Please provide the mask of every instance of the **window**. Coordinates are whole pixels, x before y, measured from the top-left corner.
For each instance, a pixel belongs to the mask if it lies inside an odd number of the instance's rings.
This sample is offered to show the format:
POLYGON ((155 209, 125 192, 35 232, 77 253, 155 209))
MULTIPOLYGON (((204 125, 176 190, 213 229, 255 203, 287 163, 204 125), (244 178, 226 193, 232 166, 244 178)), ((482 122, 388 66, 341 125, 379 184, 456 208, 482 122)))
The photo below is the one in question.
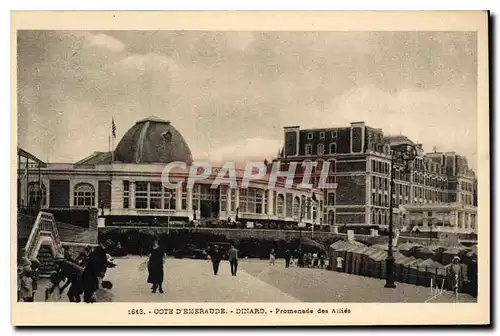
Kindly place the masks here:
POLYGON ((281 194, 279 194, 276 199, 277 199, 276 208, 278 217, 279 216, 284 216, 284 196, 281 194))
POLYGON ((187 183, 182 183, 181 192, 181 198, 182 196, 181 205, 182 210, 187 210, 187 183))
POLYGON ((261 189, 251 188, 246 188, 244 189, 240 189, 240 211, 250 213, 262 213, 263 207, 263 192, 261 189))
POLYGON ((310 140, 314 139, 313 138, 313 133, 308 133, 307 135, 307 139, 310 140))
POLYGON ((336 154, 337 152, 337 147, 336 143, 330 143, 329 148, 329 154, 336 154))
POLYGON ((335 204, 335 193, 328 193, 327 205, 330 206, 334 206, 335 204))
POLYGON ((311 144, 307 144, 306 146, 305 144, 305 155, 312 155, 312 146, 311 144))
POLYGON ((317 155, 323 155, 324 153, 324 144, 318 144, 317 147, 317 155))
POLYGON ((320 132, 319 134, 319 138, 322 139, 326 138, 325 137, 325 132, 320 132))
POLYGON ((148 183, 146 182, 136 182, 135 199, 135 208, 140 209, 146 209, 148 206, 148 183))
POLYGON ((128 181, 123 181, 123 190, 124 188, 123 197, 123 207, 124 209, 128 209, 130 206, 130 182, 128 181))
POLYGON ((273 215, 276 216, 276 212, 278 208, 277 206, 278 202, 278 197, 276 191, 273 191, 273 215))
POLYGON ((293 218, 295 219, 299 219, 300 217, 300 199, 299 197, 295 197, 293 201, 293 218))
POLYGON ((285 205, 286 217, 287 217, 291 218, 293 215, 293 197, 291 193, 287 193, 286 196, 286 207, 285 205))
POLYGON ((236 189, 232 188, 230 192, 231 192, 231 211, 236 211, 236 189))
POLYGON ((337 131, 332 131, 331 134, 332 139, 333 138, 337 138, 337 131))
POLYGON ((222 211, 226 211, 228 202, 227 196, 228 190, 228 186, 224 185, 221 185, 220 188, 220 210, 222 211))
POLYGON ((75 186, 74 193, 74 206, 94 206, 95 202, 95 194, 94 187, 90 184, 86 183, 82 183, 75 186))
POLYGON ((306 220, 310 220, 311 219, 311 215, 312 203, 311 198, 307 198, 306 203, 306 210, 305 208, 306 213, 305 216, 306 220))
POLYGON ((176 190, 174 189, 170 189, 164 188, 163 201, 164 205, 164 209, 175 210, 176 208, 176 190))
POLYGON ((46 204, 46 189, 43 183, 34 182, 30 182, 28 187, 29 191, 29 203, 28 203, 30 207, 35 207, 42 206, 46 204))
MULTIPOLYGON (((158 182, 154 182, 150 183, 150 191, 149 195, 150 197, 150 201, 149 208, 154 209, 161 209, 162 207, 162 184, 158 182)), ((168 203, 166 203, 164 208, 168 208, 168 203)))

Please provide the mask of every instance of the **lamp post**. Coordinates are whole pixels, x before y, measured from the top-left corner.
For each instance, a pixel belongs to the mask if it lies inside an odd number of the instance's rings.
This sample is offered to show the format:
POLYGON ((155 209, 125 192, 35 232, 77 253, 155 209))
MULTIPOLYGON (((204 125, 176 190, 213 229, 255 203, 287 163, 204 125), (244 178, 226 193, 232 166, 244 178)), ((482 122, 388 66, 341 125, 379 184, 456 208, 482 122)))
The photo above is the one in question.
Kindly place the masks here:
POLYGON ((168 204, 167 222, 167 233, 169 236, 170 232, 170 212, 171 200, 172 196, 171 192, 167 192, 166 195, 167 200, 168 204))
POLYGON ((396 286, 394 280, 394 262, 395 260, 393 254, 393 210, 394 204, 393 200, 394 188, 394 175, 395 169, 394 165, 396 162, 401 164, 404 166, 407 173, 410 171, 411 165, 417 154, 416 148, 414 145, 406 144, 400 144, 392 148, 390 172, 390 202, 389 206, 390 210, 389 217, 389 231, 388 254, 386 260, 386 283, 384 287, 389 288, 395 288, 396 286))

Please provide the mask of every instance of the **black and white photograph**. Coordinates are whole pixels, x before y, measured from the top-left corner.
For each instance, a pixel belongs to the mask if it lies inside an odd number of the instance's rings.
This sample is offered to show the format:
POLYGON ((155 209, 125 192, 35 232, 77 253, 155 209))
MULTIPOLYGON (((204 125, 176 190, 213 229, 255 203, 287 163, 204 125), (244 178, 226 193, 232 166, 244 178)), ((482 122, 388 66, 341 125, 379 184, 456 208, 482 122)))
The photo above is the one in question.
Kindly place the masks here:
MULTIPOLYGON (((156 315, 159 308, 190 316, 220 314, 241 319, 247 314, 273 316, 296 314, 297 320, 308 314, 309 304, 338 304, 329 313, 352 315, 349 303, 421 303, 423 309, 445 303, 473 311, 480 301, 489 303, 489 293, 480 289, 481 280, 489 285, 489 265, 482 274, 478 265, 489 260, 489 180, 488 107, 479 103, 489 91, 478 74, 488 66, 480 61, 487 47, 477 28, 423 30, 353 29, 261 29, 256 30, 136 29, 131 23, 128 29, 13 29, 16 87, 13 92, 15 118, 12 169, 16 171, 12 198, 17 212, 13 215, 16 275, 14 306, 41 312, 52 307, 90 311, 118 303, 132 303, 122 315, 156 315), (175 304, 197 303, 196 307, 177 309, 175 304), (218 306, 211 303, 251 305, 218 306)), ((487 22, 487 13, 471 12, 473 19, 487 22)))

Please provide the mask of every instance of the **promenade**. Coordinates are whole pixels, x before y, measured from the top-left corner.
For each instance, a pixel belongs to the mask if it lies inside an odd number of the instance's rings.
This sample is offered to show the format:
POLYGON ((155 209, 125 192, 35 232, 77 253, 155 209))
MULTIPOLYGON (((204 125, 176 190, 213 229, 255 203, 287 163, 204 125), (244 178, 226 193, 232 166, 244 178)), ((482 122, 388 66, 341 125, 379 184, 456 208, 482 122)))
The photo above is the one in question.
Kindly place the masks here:
MULTIPOLYGON (((283 260, 278 260, 275 265, 270 265, 264 260, 240 260, 238 274, 235 278, 231 276, 228 261, 222 261, 218 276, 213 276, 211 262, 205 260, 167 259, 165 266, 165 294, 151 293, 150 285, 146 283, 147 271, 139 271, 138 267, 145 257, 130 256, 116 259, 117 268, 109 269, 106 278, 114 284, 115 301, 122 302, 284 302, 426 302, 431 296, 431 288, 399 283, 395 289, 384 288, 384 280, 370 278, 324 270, 293 267, 286 269, 283 260)), ((455 298, 452 292, 445 293, 429 302, 454 302, 455 298)), ((475 302, 474 298, 465 294, 460 294, 457 302, 475 302)), ((43 301, 41 289, 37 294, 37 301, 43 301)))

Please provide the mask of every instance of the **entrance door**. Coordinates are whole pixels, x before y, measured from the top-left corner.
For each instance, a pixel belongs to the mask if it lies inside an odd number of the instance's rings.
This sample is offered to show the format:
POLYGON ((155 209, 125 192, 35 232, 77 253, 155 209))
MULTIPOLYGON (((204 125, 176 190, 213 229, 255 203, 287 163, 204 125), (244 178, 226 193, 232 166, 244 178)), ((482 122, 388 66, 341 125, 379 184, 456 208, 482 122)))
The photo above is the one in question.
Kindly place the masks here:
POLYGON ((200 192, 200 216, 203 218, 218 218, 220 209, 219 198, 219 187, 215 189, 211 189, 209 185, 201 185, 200 192))

